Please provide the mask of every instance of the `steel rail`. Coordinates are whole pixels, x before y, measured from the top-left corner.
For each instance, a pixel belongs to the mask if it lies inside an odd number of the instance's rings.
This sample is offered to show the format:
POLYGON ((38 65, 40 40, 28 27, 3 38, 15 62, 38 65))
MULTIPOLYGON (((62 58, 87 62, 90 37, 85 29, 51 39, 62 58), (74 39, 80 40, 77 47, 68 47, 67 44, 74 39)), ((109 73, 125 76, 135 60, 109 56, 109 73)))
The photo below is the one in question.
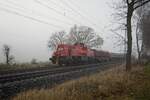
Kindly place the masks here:
POLYGON ((35 77, 32 77, 32 74, 30 78, 23 78, 19 80, 14 81, 7 81, 5 84, 5 81, 2 85, 0 82, 0 98, 8 99, 9 97, 13 96, 22 91, 25 91, 29 89, 37 88, 41 88, 52 87, 56 84, 60 84, 64 82, 65 81, 74 79, 79 78, 79 77, 88 75, 101 71, 106 70, 110 68, 114 67, 114 65, 119 65, 123 63, 123 61, 117 61, 119 62, 113 61, 114 62, 110 61, 112 62, 105 62, 98 64, 94 64, 79 66, 73 66, 73 68, 71 68, 67 67, 66 69, 62 70, 53 71, 53 73, 45 72, 46 73, 41 73, 37 74, 37 77, 35 74, 35 77))
MULTIPOLYGON (((33 78, 40 77, 44 76, 57 74, 59 73, 63 73, 71 71, 81 70, 86 68, 98 66, 106 64, 105 63, 101 63, 99 64, 93 64, 76 66, 72 66, 62 67, 61 69, 61 67, 50 69, 42 70, 27 72, 21 73, 11 74, 0 76, 0 84, 3 84, 11 82, 19 81, 33 78)), ((108 62, 106 63, 107 65, 108 63, 108 62)))

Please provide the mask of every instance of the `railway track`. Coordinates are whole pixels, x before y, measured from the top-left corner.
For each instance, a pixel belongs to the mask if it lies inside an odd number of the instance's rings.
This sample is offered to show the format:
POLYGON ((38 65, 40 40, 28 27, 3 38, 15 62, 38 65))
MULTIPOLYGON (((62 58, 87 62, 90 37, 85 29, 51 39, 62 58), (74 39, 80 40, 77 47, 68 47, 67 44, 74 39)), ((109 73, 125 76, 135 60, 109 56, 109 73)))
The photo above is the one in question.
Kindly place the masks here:
POLYGON ((82 76, 86 74, 86 75, 90 73, 95 72, 99 70, 102 70, 109 69, 105 66, 110 65, 108 66, 116 64, 116 62, 106 62, 108 63, 92 64, 88 65, 76 66, 60 67, 49 69, 30 72, 20 73, 13 74, 9 74, 1 76, 0 77, 0 97, 9 97, 23 90, 35 87, 39 87, 43 85, 51 85, 56 83, 60 83, 64 81, 65 80, 67 80, 75 78, 82 76))
POLYGON ((59 67, 60 66, 49 64, 51 65, 47 65, 43 67, 39 67, 27 68, 17 69, 13 69, 9 70, 11 69, 7 70, 4 70, 0 71, 0 76, 6 75, 9 74, 21 73, 30 72, 41 70, 43 70, 55 68, 59 67))
POLYGON ((4 84, 12 82, 24 80, 33 78, 40 77, 44 76, 57 74, 59 73, 63 73, 67 72, 80 70, 91 67, 92 66, 96 67, 102 64, 88 64, 90 65, 75 66, 60 67, 47 69, 47 68, 45 69, 33 71, 25 72, 18 73, 8 74, 0 76, 0 84, 4 84))

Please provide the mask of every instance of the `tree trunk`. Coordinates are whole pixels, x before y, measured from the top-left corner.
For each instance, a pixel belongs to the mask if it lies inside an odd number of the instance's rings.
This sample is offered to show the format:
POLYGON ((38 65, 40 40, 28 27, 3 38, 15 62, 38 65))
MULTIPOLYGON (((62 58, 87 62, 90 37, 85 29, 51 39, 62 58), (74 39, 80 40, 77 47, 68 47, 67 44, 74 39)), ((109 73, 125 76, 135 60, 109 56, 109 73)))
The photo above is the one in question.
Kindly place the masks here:
POLYGON ((139 26, 138 28, 138 24, 137 22, 136 31, 136 42, 137 48, 138 58, 138 62, 140 65, 141 61, 141 54, 139 42, 138 30, 139 26))
POLYGON ((127 19, 127 40, 128 38, 127 43, 127 48, 126 61, 126 71, 130 71, 131 69, 131 61, 132 47, 132 31, 131 22, 133 11, 133 7, 129 5, 128 6, 127 19))
POLYGON ((6 55, 6 64, 9 65, 9 52, 7 52, 6 55))

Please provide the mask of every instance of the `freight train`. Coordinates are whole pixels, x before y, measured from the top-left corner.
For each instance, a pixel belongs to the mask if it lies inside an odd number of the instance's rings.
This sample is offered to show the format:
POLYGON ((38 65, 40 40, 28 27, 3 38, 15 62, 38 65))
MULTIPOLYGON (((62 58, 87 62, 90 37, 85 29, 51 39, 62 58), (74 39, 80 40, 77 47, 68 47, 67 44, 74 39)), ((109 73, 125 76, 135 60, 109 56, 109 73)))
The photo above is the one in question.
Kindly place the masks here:
POLYGON ((123 58, 122 54, 114 54, 113 52, 113 54, 106 51, 91 49, 86 46, 82 43, 76 43, 73 45, 63 44, 59 44, 55 52, 52 54, 52 58, 49 59, 51 60, 53 64, 64 65, 73 65, 82 64, 97 63, 109 61, 113 59, 121 59, 123 58))

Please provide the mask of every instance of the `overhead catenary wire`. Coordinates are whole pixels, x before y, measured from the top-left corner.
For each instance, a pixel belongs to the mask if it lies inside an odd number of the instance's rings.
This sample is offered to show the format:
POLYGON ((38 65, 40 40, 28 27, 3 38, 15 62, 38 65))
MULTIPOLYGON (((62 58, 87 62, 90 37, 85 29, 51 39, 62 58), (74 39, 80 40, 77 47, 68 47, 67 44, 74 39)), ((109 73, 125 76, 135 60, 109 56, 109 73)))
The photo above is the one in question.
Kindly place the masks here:
POLYGON ((39 0, 34 0, 35 2, 41 5, 46 7, 46 8, 50 9, 55 12, 59 14, 64 15, 64 13, 55 9, 54 8, 47 5, 39 0))
POLYGON ((67 17, 69 19, 76 24, 78 23, 82 23, 77 21, 79 20, 76 20, 73 18, 69 16, 65 16, 67 15, 63 12, 57 10, 53 8, 39 0, 34 0, 35 2, 53 11, 58 14, 64 16, 62 17, 67 17), (76 22, 77 23, 75 23, 75 22, 76 22))
MULTIPOLYGON (((72 21, 72 22, 76 22, 75 24, 79 23, 81 22, 77 22, 78 21, 73 18, 69 16, 64 15, 64 13, 55 9, 56 8, 53 8, 48 5, 47 5, 41 1, 39 0, 33 0, 35 1, 41 5, 49 9, 50 9, 58 14, 62 15, 62 16, 66 17, 72 21)), ((26 10, 26 8, 22 6, 19 5, 18 7, 17 4, 12 1, 7 0, 5 0, 11 4, 15 5, 15 7, 20 8, 22 8, 17 10, 26 10)), ((48 22, 34 17, 26 15, 22 13, 19 14, 23 14, 25 18, 25 16, 27 16, 31 18, 32 19, 36 19, 41 22, 44 22, 46 25, 46 23, 50 25, 51 24, 53 24, 48 22)), ((73 25, 71 23, 65 22, 55 18, 52 18, 52 19, 60 22, 68 25, 73 25)), ((75 11, 71 6, 73 12, 73 9, 75 13, 76 13, 83 17, 84 16, 79 13, 81 12, 75 12, 76 10, 75 11)), ((54 26, 60 28, 60 27, 63 28, 61 26, 57 25, 52 25, 54 28, 54 26)), ((49 0, 45 0, 48 1, 49 1, 49 0)), ((17 13, 19 13, 18 11, 17 13)), ((94 23, 93 25, 95 25, 94 23)), ((50 0, 51 1, 53 0, 50 0)), ((69 7, 70 9, 70 6, 69 7)), ((85 18, 84 19, 85 21, 85 18)))
MULTIPOLYGON (((97 27, 99 30, 100 27, 96 25, 96 24, 92 22, 86 17, 80 14, 81 13, 75 10, 65 2, 63 0, 59 0, 61 1, 63 5, 68 6, 68 8, 69 8, 76 13, 81 16, 84 20, 87 19, 86 22, 88 22, 92 25, 97 27)), ((44 6, 49 9, 55 11, 57 13, 62 15, 66 17, 65 14, 55 9, 44 3, 40 0, 33 0, 36 2, 43 6, 44 6)), ((72 18, 68 16, 69 20, 70 18, 71 20, 76 22, 77 21, 72 18)), ((52 0, 50 0, 50 1, 51 1, 52 0)), ((79 23, 80 23, 80 22, 79 21, 79 23)), ((103 29, 102 30, 103 32, 103 29)))
POLYGON ((101 27, 99 27, 94 23, 85 16, 83 15, 79 12, 73 8, 72 9, 72 5, 71 7, 67 2, 63 0, 58 0, 60 1, 65 5, 69 7, 67 8, 69 8, 80 16, 85 20, 86 18, 86 22, 87 21, 92 25, 97 27, 99 28, 101 27))
POLYGON ((49 4, 52 3, 57 6, 68 11, 72 11, 71 10, 67 9, 65 9, 65 7, 57 3, 52 0, 44 0, 47 1, 49 4))
MULTIPOLYGON (((76 6, 76 8, 78 8, 80 12, 85 13, 85 15, 88 15, 89 16, 88 14, 87 11, 84 10, 84 11, 81 9, 81 7, 75 3, 73 2, 73 0, 68 0, 68 2, 69 2, 75 6, 76 6), (82 10, 82 11, 81 10, 82 10)), ((94 20, 96 17, 93 16, 90 16, 90 17, 92 17, 94 20)))
MULTIPOLYGON (((32 11, 30 12, 38 14, 38 16, 43 17, 40 13, 36 11, 36 12, 27 8, 26 8, 23 6, 19 5, 12 1, 6 0, 4 1, 6 2, 13 5, 18 8, 20 8, 18 10, 26 11, 27 10, 32 11)), ((63 21, 59 19, 53 17, 49 17, 48 15, 48 19, 57 21, 58 22, 68 25, 72 25, 72 24, 66 21, 63 21)))
POLYGON ((26 15, 13 10, 7 9, 9 8, 0 7, 0 10, 4 11, 8 13, 10 13, 16 15, 21 16, 28 19, 33 20, 40 23, 46 24, 53 27, 57 29, 60 28, 62 29, 63 27, 57 25, 44 21, 37 18, 35 18, 31 16, 26 15))
MULTIPOLYGON (((72 9, 70 10, 81 16, 81 18, 82 16, 84 20, 88 18, 85 18, 85 16, 81 15, 80 12, 78 12, 71 7, 72 6, 67 7, 69 5, 67 3, 62 1, 63 0, 60 0, 63 5, 68 8, 68 9, 65 10, 72 9)), ((95 24, 88 19, 91 25, 96 26, 98 29, 101 28, 101 31, 104 31, 104 29, 98 26, 96 25, 98 24, 95 24)), ((52 0, 44 0, 48 2, 46 3, 52 3, 62 8, 63 8, 63 7, 57 4, 52 0)), ((69 0, 70 2, 72 1, 70 0, 69 0)), ((74 4, 73 1, 72 4, 74 4)), ((79 8, 79 6, 76 7, 79 8)), ((101 33, 103 32, 98 32, 101 33)), ((95 18, 94 17, 94 19, 95 19, 95 18)), ((86 21, 87 23, 87 20, 86 21)))

